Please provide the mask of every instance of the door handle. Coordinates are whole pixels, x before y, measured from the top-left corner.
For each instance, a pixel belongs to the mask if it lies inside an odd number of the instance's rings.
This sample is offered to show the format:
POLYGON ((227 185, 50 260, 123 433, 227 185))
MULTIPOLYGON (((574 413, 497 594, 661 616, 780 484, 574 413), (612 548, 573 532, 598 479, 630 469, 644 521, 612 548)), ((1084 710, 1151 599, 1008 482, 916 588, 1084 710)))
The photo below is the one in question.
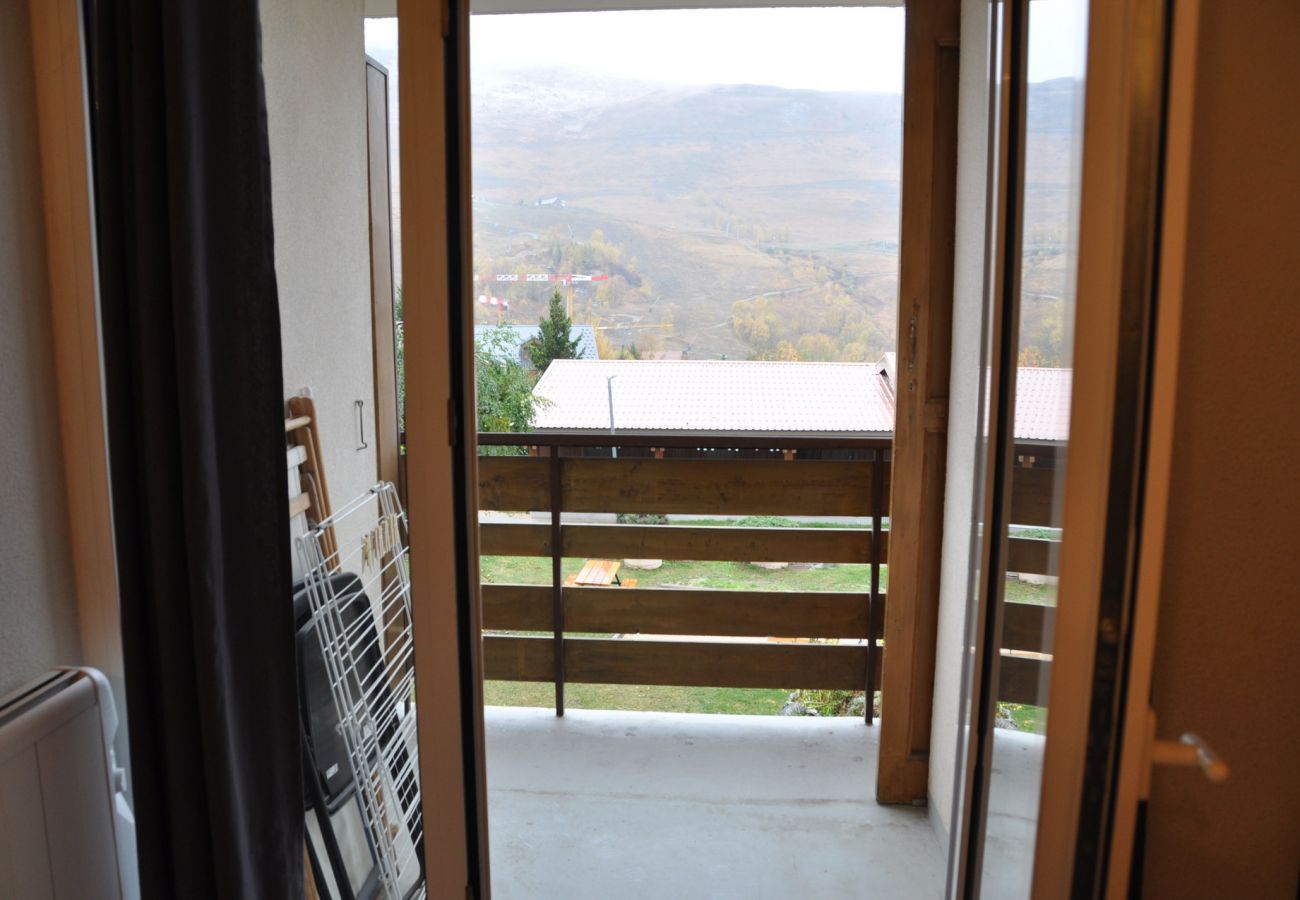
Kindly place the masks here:
POLYGON ((1156 765, 1169 765, 1199 768, 1206 779, 1214 783, 1226 781, 1230 774, 1230 768, 1201 737, 1192 732, 1184 732, 1177 741, 1156 739, 1156 716, 1154 710, 1150 710, 1148 718, 1147 745, 1147 761, 1141 795, 1144 799, 1149 796, 1149 785, 1151 768, 1156 765))
POLYGON ((1218 783, 1226 780, 1230 773, 1228 767, 1202 738, 1191 732, 1185 732, 1177 741, 1167 740, 1155 740, 1151 747, 1151 764, 1158 765, 1197 766, 1209 781, 1218 783))

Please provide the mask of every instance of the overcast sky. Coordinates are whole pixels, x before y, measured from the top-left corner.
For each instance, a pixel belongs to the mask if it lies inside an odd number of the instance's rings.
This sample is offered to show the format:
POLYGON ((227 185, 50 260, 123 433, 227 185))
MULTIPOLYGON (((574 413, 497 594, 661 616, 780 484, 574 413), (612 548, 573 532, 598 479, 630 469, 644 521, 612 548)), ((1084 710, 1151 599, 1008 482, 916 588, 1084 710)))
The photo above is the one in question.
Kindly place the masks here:
MULTIPOLYGON (((902 92, 903 10, 847 8, 785 9, 687 10, 475 16, 471 20, 471 57, 474 77, 487 81, 521 68, 557 67, 636 80, 685 84, 746 83, 824 90, 902 92)), ((1031 5, 1030 82, 1083 74, 1084 0, 1036 0, 1031 5)), ((390 66, 396 60, 396 20, 366 20, 367 51, 390 66)))

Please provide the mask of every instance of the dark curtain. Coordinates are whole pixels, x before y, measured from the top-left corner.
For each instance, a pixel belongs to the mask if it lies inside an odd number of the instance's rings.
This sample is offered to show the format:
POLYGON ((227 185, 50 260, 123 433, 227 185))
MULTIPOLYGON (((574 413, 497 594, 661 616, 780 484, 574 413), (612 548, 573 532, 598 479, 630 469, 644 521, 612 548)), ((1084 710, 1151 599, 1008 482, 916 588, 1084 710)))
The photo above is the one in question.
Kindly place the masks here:
POLYGON ((303 809, 296 693, 279 314, 274 270, 268 145, 257 0, 87 0, 100 283, 115 530, 120 585, 133 777, 142 884, 147 898, 293 898, 303 891, 303 809))

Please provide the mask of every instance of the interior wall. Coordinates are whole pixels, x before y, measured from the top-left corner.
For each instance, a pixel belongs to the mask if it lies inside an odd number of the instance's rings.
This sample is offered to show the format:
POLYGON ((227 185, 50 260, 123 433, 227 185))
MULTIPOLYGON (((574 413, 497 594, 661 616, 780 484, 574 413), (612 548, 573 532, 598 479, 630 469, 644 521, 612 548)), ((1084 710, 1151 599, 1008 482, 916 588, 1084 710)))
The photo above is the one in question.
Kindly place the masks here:
POLYGON ((1229 781, 1212 786, 1195 769, 1156 768, 1149 808, 1145 896, 1295 898, 1300 865, 1300 674, 1295 661, 1300 642, 1300 554, 1296 547, 1300 508, 1297 450, 1300 446, 1300 126, 1293 112, 1300 107, 1300 7, 1292 0, 1261 0, 1247 4, 1201 3, 1185 281, 1172 476, 1153 688, 1161 738, 1174 738, 1188 729, 1202 735, 1232 769, 1229 781))
POLYGON ((30 30, 26 3, 0 3, 0 424, 0 458, 6 467, 0 484, 0 605, 4 618, 0 633, 0 696, 7 693, 54 665, 81 663, 75 589, 70 561, 68 517, 61 456, 52 331, 46 276, 43 207, 30 30))
MULTIPOLYGON (((271 157, 276 266, 282 319, 284 382, 288 396, 309 389, 315 403, 330 495, 335 510, 377 481, 369 247, 363 0, 262 0, 263 50, 271 157), (363 400, 364 440, 370 447, 360 450, 362 435, 355 403, 363 400)), ((350 546, 350 534, 345 527, 338 536, 341 546, 350 546)))
POLYGON ((963 0, 959 82, 958 159, 951 382, 950 386, 944 523, 928 788, 930 820, 942 842, 948 840, 957 751, 964 636, 969 586, 978 396, 983 309, 988 103, 988 6, 986 0, 963 0))

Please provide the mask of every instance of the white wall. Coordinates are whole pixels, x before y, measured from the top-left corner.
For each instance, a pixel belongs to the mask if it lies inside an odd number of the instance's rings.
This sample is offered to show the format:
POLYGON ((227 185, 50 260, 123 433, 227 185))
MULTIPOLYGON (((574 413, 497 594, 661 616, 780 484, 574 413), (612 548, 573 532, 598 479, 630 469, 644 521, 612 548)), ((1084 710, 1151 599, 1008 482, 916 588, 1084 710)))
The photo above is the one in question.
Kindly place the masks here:
POLYGON ((0 459, 5 467, 0 485, 0 696, 52 666, 80 663, 81 655, 63 479, 50 313, 48 303, 40 170, 30 34, 26 2, 0 3, 0 459))
MULTIPOLYGON (((288 396, 309 388, 315 401, 331 499, 336 509, 377 481, 370 286, 363 0, 262 0, 263 56, 270 138, 276 263, 282 323, 284 384, 288 396), (365 401, 365 438, 371 448, 360 450, 355 400, 365 401)), ((347 546, 348 534, 339 534, 340 546, 347 546)))
POLYGON ((959 83, 958 166, 951 381, 949 398, 948 441, 943 542, 928 787, 930 820, 941 840, 948 840, 960 709, 960 688, 968 591, 971 539, 984 274, 988 90, 987 3, 982 0, 964 0, 963 5, 959 83))

